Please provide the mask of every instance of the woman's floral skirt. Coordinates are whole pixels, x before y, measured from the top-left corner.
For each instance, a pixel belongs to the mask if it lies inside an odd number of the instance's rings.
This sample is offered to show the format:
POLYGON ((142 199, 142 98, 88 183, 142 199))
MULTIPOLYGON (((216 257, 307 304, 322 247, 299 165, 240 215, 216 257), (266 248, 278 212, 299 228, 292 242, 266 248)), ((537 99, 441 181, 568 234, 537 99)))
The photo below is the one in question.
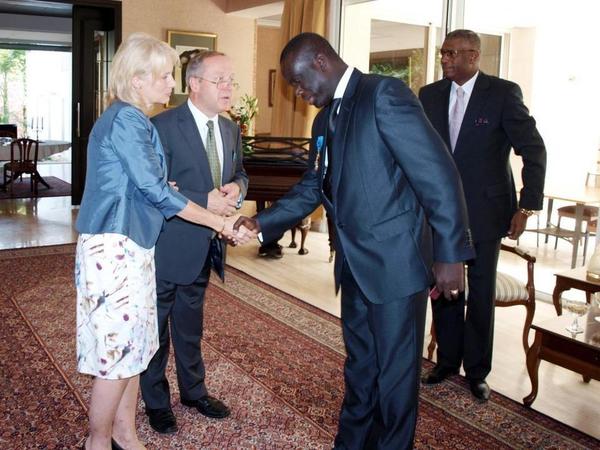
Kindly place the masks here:
POLYGON ((157 316, 154 248, 144 249, 127 237, 119 234, 81 234, 77 241, 75 276, 77 292, 77 365, 80 372, 107 379, 120 379, 134 376, 145 370, 159 345, 157 316))

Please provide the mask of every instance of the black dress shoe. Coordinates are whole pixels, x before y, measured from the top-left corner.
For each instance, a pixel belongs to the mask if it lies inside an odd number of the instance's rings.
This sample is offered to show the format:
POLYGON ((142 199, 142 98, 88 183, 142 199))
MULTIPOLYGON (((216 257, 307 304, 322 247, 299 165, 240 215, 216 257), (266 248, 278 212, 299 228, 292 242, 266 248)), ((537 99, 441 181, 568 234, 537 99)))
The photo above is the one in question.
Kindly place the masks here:
POLYGON ((260 246, 258 254, 261 256, 274 259, 280 259, 283 257, 282 246, 276 242, 274 243, 269 243, 265 245, 260 246))
POLYGON ((162 408, 156 409, 146 408, 146 415, 148 416, 150 425, 156 432, 164 434, 168 434, 173 433, 177 431, 177 426, 176 419, 171 409, 172 408, 162 408))
POLYGON ((459 370, 445 367, 444 366, 436 365, 428 374, 424 376, 421 380, 423 384, 437 384, 443 381, 448 377, 459 373, 459 370))
POLYGON ((111 450, 126 450, 121 446, 112 438, 111 439, 111 450))
POLYGON ((181 398, 181 402, 184 406, 196 408, 200 413, 208 417, 220 419, 230 416, 230 409, 221 401, 213 397, 207 395, 197 400, 188 400, 181 398))
POLYGON ((482 402, 484 402, 488 400, 490 396, 490 389, 487 383, 484 379, 470 379, 469 384, 471 392, 476 399, 482 402))

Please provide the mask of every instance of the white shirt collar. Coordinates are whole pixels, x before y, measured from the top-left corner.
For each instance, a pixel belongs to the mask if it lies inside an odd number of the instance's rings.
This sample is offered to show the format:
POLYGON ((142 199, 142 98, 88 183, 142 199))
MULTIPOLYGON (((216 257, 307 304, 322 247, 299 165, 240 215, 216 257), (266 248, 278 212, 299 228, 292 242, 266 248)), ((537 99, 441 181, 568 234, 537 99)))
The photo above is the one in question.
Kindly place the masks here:
MULTIPOLYGON (((474 87, 474 85, 479 74, 478 70, 470 79, 461 86, 466 95, 466 99, 470 98, 472 92, 474 87)), ((451 94, 455 94, 456 90, 459 86, 456 82, 452 81, 451 88, 451 94)))
POLYGON ((200 126, 206 126, 207 121, 212 119, 216 126, 218 122, 218 114, 214 115, 213 117, 209 117, 194 105, 192 101, 188 97, 187 103, 190 110, 196 122, 200 126))
POLYGON ((337 86, 333 97, 334 99, 338 98, 342 98, 344 94, 350 80, 351 75, 354 69, 352 66, 348 66, 340 80, 337 86))
POLYGON ((224 152, 222 139, 218 120, 219 116, 218 114, 212 117, 208 117, 193 104, 188 97, 187 103, 199 132, 203 144, 206 149, 207 142, 206 142, 208 130, 207 121, 212 120, 214 124, 214 134, 217 148, 217 152, 222 169, 223 167, 223 162, 224 158, 223 153, 224 152))

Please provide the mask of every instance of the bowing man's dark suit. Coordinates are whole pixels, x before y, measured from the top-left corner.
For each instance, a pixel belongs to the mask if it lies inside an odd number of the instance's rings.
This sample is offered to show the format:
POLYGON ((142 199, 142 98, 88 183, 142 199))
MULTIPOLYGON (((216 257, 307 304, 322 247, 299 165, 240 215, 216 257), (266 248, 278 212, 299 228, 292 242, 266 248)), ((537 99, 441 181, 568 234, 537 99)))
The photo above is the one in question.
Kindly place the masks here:
MULTIPOLYGON (((205 371, 200 348, 202 332, 204 295, 212 266, 216 269, 221 277, 225 258, 226 244, 217 237, 211 239, 213 233, 211 229, 185 221, 179 218, 173 218, 165 223, 155 248, 157 283, 157 298, 160 347, 147 369, 141 376, 141 390, 146 406, 153 409, 170 408, 169 386, 165 374, 169 350, 169 320, 175 355, 178 382, 181 398, 188 400, 196 400, 207 394, 204 381, 205 371)), ((197 126, 186 102, 178 107, 155 116, 152 120, 158 131, 165 152, 169 181, 175 181, 180 193, 201 206, 206 207, 209 192, 214 189, 207 155, 197 126)), ((248 178, 243 168, 240 130, 238 126, 229 119, 219 116, 218 120, 223 144, 222 183, 233 182, 239 184, 243 197, 247 190, 248 178)))
MULTIPOLYGON (((485 379, 491 368, 493 341, 494 302, 496 270, 501 238, 507 235, 513 215, 519 207, 532 210, 542 209, 546 159, 544 143, 536 128, 534 120, 523 103, 521 90, 517 84, 479 72, 465 112, 453 156, 461 176, 477 258, 469 263, 468 276, 468 306, 466 320, 464 316, 465 296, 460 294, 458 301, 437 300, 433 302, 434 324, 438 342, 438 364, 451 369, 459 369, 462 360, 467 377, 471 379, 485 379), (511 147, 523 158, 522 186, 518 204, 509 158, 511 147)), ((451 81, 445 79, 421 88, 419 96, 429 120, 449 147, 449 101, 451 81)))
POLYGON ((330 106, 323 108, 313 122, 309 168, 299 183, 285 196, 257 217, 266 242, 292 226, 322 203, 335 227, 335 284, 342 289, 342 323, 347 356, 345 364, 346 390, 335 448, 360 449, 377 441, 377 448, 398 450, 412 447, 416 419, 427 290, 432 281, 432 261, 459 262, 472 257, 465 204, 457 170, 444 144, 427 120, 417 99, 402 81, 392 78, 364 74, 354 69, 342 100, 332 146, 331 199, 323 193, 324 164, 330 106))

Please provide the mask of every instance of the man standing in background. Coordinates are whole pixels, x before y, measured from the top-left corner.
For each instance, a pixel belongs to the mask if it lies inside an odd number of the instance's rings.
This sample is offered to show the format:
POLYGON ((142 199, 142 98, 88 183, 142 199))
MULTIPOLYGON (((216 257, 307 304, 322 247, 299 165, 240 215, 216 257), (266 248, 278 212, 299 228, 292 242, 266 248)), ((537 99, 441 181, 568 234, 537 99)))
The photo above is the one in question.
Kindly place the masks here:
MULTIPOLYGON (((212 267, 223 280, 224 274, 226 243, 210 229, 176 218, 166 222, 156 245, 157 298, 160 347, 141 378, 141 390, 150 424, 156 432, 171 433, 177 430, 176 420, 171 408, 169 385, 165 374, 169 352, 170 330, 174 349, 181 404, 195 408, 203 415, 213 418, 225 418, 231 413, 224 403, 208 394, 205 382, 205 371, 201 350, 204 298, 212 267)), ((224 216, 232 215, 241 204, 247 190, 248 178, 242 165, 241 135, 238 125, 219 114, 230 109, 234 85, 233 66, 230 58, 219 52, 206 51, 194 55, 187 64, 186 81, 189 92, 189 100, 178 107, 160 114, 152 119, 159 133, 165 152, 168 177, 185 196, 214 213, 224 216)))
POLYGON ((491 391, 485 380, 491 369, 493 343, 495 283, 501 239, 506 236, 515 240, 523 233, 528 217, 542 208, 546 161, 545 147, 534 120, 523 103, 521 89, 515 83, 479 72, 481 45, 479 36, 471 30, 455 30, 447 35, 440 51, 444 79, 421 88, 419 97, 429 119, 451 150, 462 179, 476 254, 476 258, 468 263, 468 293, 466 319, 464 314, 465 298, 464 292, 452 300, 441 298, 432 301, 433 319, 438 345, 436 366, 422 381, 426 384, 435 384, 458 372, 462 363, 473 395, 480 401, 487 401, 491 391), (523 160, 522 187, 518 203, 509 159, 511 146, 523 160))

